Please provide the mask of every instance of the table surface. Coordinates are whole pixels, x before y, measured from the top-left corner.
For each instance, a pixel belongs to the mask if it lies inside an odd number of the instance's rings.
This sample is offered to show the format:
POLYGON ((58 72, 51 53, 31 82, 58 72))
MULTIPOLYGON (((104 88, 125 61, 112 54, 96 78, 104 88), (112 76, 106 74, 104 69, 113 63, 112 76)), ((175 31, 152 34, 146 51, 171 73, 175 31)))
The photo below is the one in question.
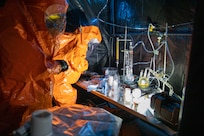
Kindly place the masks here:
MULTIPOLYGON (((124 110, 129 113, 151 124, 165 131, 170 135, 174 135, 177 134, 177 131, 174 130, 164 124, 160 121, 159 121, 153 117, 150 105, 150 97, 145 96, 145 95, 140 98, 141 103, 137 103, 137 108, 132 109, 124 105, 122 101, 116 101, 111 98, 107 96, 106 96, 100 92, 99 92, 95 90, 92 90, 89 92, 100 98, 110 103, 123 110, 124 110)), ((94 79, 86 80, 81 79, 74 85, 76 85, 83 89, 87 91, 87 89, 88 85, 92 85, 96 84, 96 85, 100 82, 97 79, 93 78, 94 79)))

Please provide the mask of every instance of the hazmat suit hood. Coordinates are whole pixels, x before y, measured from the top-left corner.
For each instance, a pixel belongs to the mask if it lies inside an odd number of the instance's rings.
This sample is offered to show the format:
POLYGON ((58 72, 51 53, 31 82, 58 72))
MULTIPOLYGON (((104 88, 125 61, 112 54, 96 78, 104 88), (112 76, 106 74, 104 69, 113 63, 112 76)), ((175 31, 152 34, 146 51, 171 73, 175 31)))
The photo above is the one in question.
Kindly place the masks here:
MULTIPOLYGON (((34 22, 35 22, 37 27, 38 27, 39 30, 43 31, 47 31, 47 29, 44 18, 45 14, 47 8, 52 5, 59 4, 63 6, 64 6, 64 12, 65 14, 68 7, 68 2, 67 4, 66 0, 48 0, 50 1, 44 0, 24 0, 25 5, 29 11, 32 17, 34 22)), ((53 9, 53 11, 55 11, 58 9, 53 9)))

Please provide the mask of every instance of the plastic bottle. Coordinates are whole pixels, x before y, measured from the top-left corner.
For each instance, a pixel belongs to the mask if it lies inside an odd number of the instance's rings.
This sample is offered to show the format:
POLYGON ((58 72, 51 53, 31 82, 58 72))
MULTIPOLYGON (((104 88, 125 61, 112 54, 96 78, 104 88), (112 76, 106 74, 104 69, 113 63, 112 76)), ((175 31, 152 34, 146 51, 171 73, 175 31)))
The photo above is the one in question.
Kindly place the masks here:
POLYGON ((124 95, 124 105, 129 108, 132 108, 133 102, 133 97, 131 91, 131 89, 129 88, 125 88, 124 95))

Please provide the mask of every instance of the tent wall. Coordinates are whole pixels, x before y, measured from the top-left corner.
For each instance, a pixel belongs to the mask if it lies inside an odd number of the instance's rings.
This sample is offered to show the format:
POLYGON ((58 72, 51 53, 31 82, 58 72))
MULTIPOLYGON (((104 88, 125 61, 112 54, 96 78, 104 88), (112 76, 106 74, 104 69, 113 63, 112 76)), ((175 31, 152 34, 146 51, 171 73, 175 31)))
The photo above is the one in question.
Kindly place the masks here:
MULTIPOLYGON (((127 27, 127 32, 128 38, 132 39, 134 44, 139 41, 143 41, 147 47, 150 47, 150 43, 147 37, 147 27, 151 22, 156 28, 156 32, 152 34, 152 40, 156 46, 156 39, 158 36, 157 32, 165 33, 165 28, 168 24, 168 45, 175 67, 174 73, 170 81, 175 90, 176 94, 182 95, 182 91, 185 84, 186 79, 187 75, 191 44, 192 36, 193 24, 195 9, 196 1, 190 0, 182 0, 178 1, 174 0, 169 1, 163 0, 97 0, 81 1, 67 0, 70 5, 69 10, 68 23, 78 26, 83 25, 90 25, 90 24, 99 26, 102 33, 103 40, 101 45, 103 50, 105 59, 103 59, 100 63, 104 64, 99 67, 108 66, 116 66, 115 53, 116 39, 117 37, 121 38, 125 38, 125 30, 127 27)), ((150 54, 146 53, 141 46, 134 49, 134 63, 145 61, 149 60, 150 54)), ((157 65, 158 69, 162 67, 162 60, 163 48, 160 51, 161 57, 158 56, 157 65)), ((138 75, 139 71, 144 67, 144 65, 138 66, 134 66, 134 74, 138 75)), ((172 70, 172 63, 168 59, 167 64, 167 74, 172 70)), ((119 66, 122 70, 123 57, 122 59, 123 54, 121 52, 120 57, 121 55, 119 66)), ((95 68, 89 68, 92 70, 97 71, 98 66, 95 68)), ((95 54, 101 55, 99 49, 98 53, 96 50, 95 54)), ((123 44, 121 41, 120 46, 122 50, 124 42, 123 44)), ((96 60, 95 63, 99 64, 99 60, 96 60)), ((67 29, 70 30, 71 27, 68 25, 67 29)))

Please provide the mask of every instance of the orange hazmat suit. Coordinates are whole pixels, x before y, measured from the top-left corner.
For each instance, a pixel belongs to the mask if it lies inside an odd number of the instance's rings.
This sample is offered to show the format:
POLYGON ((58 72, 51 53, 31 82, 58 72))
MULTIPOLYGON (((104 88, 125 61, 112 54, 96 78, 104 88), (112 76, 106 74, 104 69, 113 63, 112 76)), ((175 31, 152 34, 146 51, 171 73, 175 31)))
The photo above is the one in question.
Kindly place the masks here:
POLYGON ((64 0, 7 0, 4 6, 0 8, 0 134, 5 134, 10 133, 19 127, 20 123, 26 116, 31 114, 35 110, 48 108, 52 107, 52 101, 53 95, 58 105, 71 104, 76 103, 77 92, 71 85, 77 81, 82 73, 88 68, 88 62, 86 59, 86 55, 88 44, 92 39, 97 39, 100 43, 101 37, 98 27, 92 26, 81 27, 72 33, 62 33, 56 36, 51 35, 46 26, 45 21, 45 11, 51 4, 59 4, 65 6, 65 12, 69 4, 64 0), (67 70, 58 74, 53 74, 48 72, 48 63, 55 61, 56 60, 65 60, 69 66, 67 70))

